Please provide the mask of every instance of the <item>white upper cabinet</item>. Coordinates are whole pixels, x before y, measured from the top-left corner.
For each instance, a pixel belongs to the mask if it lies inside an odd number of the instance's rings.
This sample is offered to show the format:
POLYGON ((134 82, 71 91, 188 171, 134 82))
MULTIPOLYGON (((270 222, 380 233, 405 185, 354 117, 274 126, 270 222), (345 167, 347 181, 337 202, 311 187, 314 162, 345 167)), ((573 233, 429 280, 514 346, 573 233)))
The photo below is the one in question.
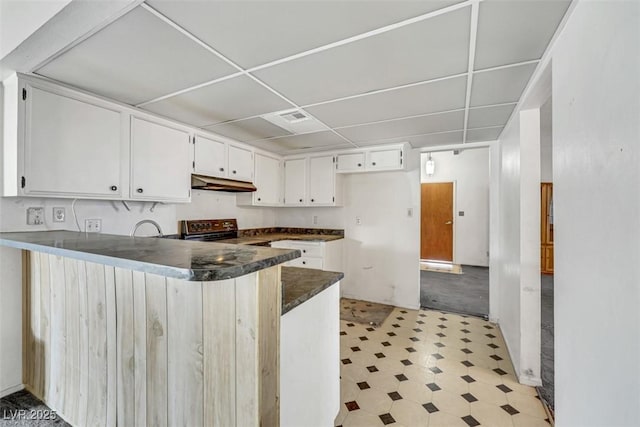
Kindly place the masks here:
POLYGON ((253 196, 253 205, 264 205, 273 206, 281 204, 281 161, 276 158, 257 153, 255 155, 255 178, 254 183, 257 189, 253 196))
POLYGON ((24 167, 21 185, 24 195, 37 195, 59 197, 120 198, 123 194, 123 166, 121 162, 127 146, 123 147, 121 135, 122 129, 121 112, 69 97, 56 94, 27 84, 19 102, 26 102, 24 137, 24 167))
POLYGON ((367 167, 371 170, 396 170, 402 168, 403 158, 403 153, 401 149, 373 149, 368 152, 367 167))
POLYGON ((336 176, 334 168, 335 162, 335 157, 331 155, 327 156, 309 157, 309 189, 308 193, 310 206, 333 206, 338 203, 336 191, 336 176))
POLYGON ((253 172, 254 167, 253 162, 253 154, 250 150, 232 145, 228 145, 228 178, 241 181, 252 182, 254 177, 253 172))
POLYGON ((194 173, 197 174, 223 178, 227 177, 227 144, 219 141, 197 135, 196 134, 194 144, 194 173))
POLYGON ((159 201, 189 201, 190 197, 191 173, 191 154, 190 136, 187 131, 132 116, 131 125, 131 198, 136 199, 159 201))
POLYGON ((348 173, 369 172, 382 171, 405 170, 404 157, 405 144, 392 144, 394 145, 381 146, 366 148, 356 151, 342 152, 337 155, 337 160, 336 171, 339 173, 348 173))
POLYGON ((284 163, 284 206, 303 206, 308 203, 307 196, 307 158, 303 158, 299 159, 286 160, 284 163))
POLYGON ((337 157, 337 161, 336 170, 339 172, 355 172, 364 171, 365 167, 365 152, 356 152, 358 153, 339 154, 337 157))

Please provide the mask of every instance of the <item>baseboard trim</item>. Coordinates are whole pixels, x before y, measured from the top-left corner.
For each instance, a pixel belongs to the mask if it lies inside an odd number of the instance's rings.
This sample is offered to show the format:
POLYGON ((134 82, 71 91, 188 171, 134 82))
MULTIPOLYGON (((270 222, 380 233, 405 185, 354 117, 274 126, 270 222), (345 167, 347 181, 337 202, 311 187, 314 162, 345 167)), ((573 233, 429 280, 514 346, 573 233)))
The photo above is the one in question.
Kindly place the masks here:
POLYGON ((25 389, 25 387, 23 384, 19 384, 14 386, 6 388, 0 391, 0 398, 2 398, 6 396, 21 390, 25 389))
POLYGON ((387 301, 382 301, 370 298, 362 298, 362 296, 357 295, 353 295, 346 292, 341 293, 341 298, 346 298, 353 299, 386 305, 389 305, 400 308, 404 308, 414 310, 420 310, 420 304, 414 305, 410 305, 404 304, 400 305, 396 303, 387 301))

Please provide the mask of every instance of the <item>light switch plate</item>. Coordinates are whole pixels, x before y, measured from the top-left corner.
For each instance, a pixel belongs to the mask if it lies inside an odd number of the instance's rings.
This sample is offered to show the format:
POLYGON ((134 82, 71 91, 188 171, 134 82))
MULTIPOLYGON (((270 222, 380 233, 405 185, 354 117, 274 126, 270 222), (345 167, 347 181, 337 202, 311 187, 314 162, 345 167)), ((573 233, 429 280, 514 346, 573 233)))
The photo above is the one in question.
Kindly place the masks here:
POLYGON ((44 207, 31 207, 27 209, 27 225, 40 225, 44 224, 44 207))

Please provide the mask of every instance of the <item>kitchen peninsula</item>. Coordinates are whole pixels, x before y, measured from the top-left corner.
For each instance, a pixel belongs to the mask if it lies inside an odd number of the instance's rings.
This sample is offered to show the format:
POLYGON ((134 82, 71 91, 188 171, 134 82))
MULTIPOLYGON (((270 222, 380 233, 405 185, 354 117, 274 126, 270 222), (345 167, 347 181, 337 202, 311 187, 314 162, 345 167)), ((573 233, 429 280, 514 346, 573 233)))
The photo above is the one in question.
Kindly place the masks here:
POLYGON ((72 425, 297 425, 317 407, 332 421, 339 406, 338 285, 343 273, 280 267, 284 263, 300 256, 300 251, 251 246, 59 231, 0 233, 0 245, 23 250, 23 382, 26 388, 72 425), (318 384, 298 383, 295 379, 303 363, 318 373, 318 384), (334 320, 324 322, 322 315, 334 320))

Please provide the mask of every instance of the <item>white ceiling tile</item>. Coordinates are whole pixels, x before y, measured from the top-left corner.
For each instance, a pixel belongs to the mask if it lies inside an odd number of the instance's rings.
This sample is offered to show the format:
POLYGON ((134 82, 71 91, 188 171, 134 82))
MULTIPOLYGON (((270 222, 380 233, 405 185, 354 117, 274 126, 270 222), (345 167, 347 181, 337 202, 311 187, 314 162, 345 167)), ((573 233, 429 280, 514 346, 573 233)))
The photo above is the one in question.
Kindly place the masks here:
POLYGON ((570 0, 539 1, 541 0, 522 1, 486 0, 480 3, 477 39, 476 44, 475 69, 480 69, 537 59, 541 57, 557 28, 569 5, 570 0))
POLYGON ((269 141, 285 149, 301 149, 325 147, 342 144, 346 141, 330 131, 323 131, 308 134, 296 135, 270 139, 269 141))
POLYGON ((505 125, 513 110, 516 104, 508 104, 510 105, 505 105, 490 107, 473 108, 469 110, 469 114, 467 128, 473 128, 495 126, 505 125))
POLYGON ((338 127, 429 113, 464 108, 466 92, 466 76, 460 77, 384 92, 306 108, 304 109, 330 126, 338 127))
POLYGON ((405 84, 466 72, 468 64, 470 6, 464 8, 358 41, 257 71, 256 76, 300 105, 308 104, 405 84))
POLYGON ((390 121, 366 125, 337 129, 338 132, 355 143, 407 136, 463 129, 464 111, 452 112, 390 121))
POLYGON ((216 125, 204 127, 208 130, 240 141, 249 141, 280 136, 291 135, 290 132, 275 125, 259 117, 242 120, 229 123, 221 123, 216 125))
POLYGON ((476 142, 491 141, 496 140, 502 131, 502 126, 497 128, 473 129, 467 130, 466 143, 472 142, 476 142))
POLYGON ((144 106, 146 110, 153 112, 200 127, 216 124, 221 122, 254 116, 269 112, 290 108, 291 105, 248 77, 240 76, 213 84, 144 106))
POLYGON ((136 104, 191 86, 235 72, 233 68, 187 37, 139 6, 103 29, 39 69, 36 73, 125 103, 136 104))
POLYGON ((188 1, 153 0, 149 2, 151 6, 241 66, 247 68, 292 55, 439 9, 460 2, 460 0, 448 1, 188 1))
POLYGON ((525 87, 536 67, 536 64, 526 64, 492 71, 480 72, 475 72, 473 75, 470 106, 476 106, 514 102, 518 101, 525 87))
POLYGON ((430 146, 454 144, 463 142, 463 131, 453 131, 451 132, 434 133, 432 134, 418 135, 373 141, 363 142, 357 144, 361 146, 368 146, 386 144, 404 142, 409 142, 412 147, 417 148, 430 146))

